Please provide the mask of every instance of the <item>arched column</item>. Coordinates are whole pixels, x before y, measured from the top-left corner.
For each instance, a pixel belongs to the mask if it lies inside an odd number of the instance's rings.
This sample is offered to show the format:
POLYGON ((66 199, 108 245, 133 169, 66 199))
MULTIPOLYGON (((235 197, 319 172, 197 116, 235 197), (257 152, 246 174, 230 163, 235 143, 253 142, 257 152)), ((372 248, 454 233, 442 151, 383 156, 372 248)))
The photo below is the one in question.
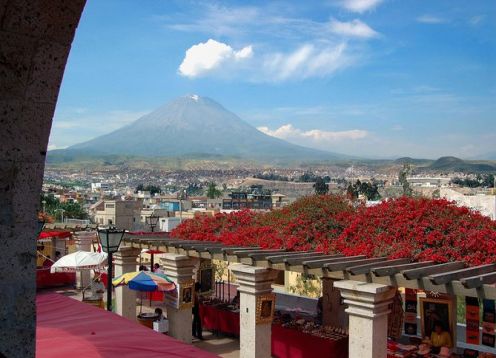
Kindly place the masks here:
POLYGON ((30 357, 35 356, 35 328, 36 318, 35 303, 36 285, 35 280, 37 215, 49 134, 58 94, 69 51, 85 0, 1 0, 0 5, 0 213, 0 251, 2 255, 0 262, 0 348, 0 355, 30 357))

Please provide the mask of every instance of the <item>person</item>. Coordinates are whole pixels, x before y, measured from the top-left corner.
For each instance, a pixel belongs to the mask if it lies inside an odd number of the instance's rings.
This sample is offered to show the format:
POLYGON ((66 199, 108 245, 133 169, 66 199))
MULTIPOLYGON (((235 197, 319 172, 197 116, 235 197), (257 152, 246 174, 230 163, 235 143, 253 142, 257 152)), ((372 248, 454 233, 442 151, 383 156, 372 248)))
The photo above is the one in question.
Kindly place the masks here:
POLYGON ((165 320, 165 318, 163 314, 163 312, 161 308, 157 307, 156 309, 155 307, 155 314, 157 318, 154 320, 159 321, 165 320))
POLYGON ((88 299, 95 300, 99 300, 103 299, 103 295, 105 291, 105 287, 101 281, 100 277, 95 277, 95 279, 91 282, 90 287, 91 295, 88 299))
POLYGON ((140 265, 139 267, 139 271, 148 271, 147 267, 144 265, 140 265))
POLYGON ((55 257, 54 262, 58 261, 61 257, 61 255, 60 251, 56 251, 55 253, 55 257))
POLYGON ((237 291, 236 296, 232 299, 231 304, 237 307, 238 309, 240 306, 240 293, 241 292, 237 291))
POLYGON ((153 268, 153 272, 157 274, 164 274, 164 271, 161 269, 159 264, 157 263, 155 263, 153 268))
POLYGON ((322 325, 323 321, 323 296, 320 296, 317 302, 317 309, 316 322, 321 325, 322 325))
POLYGON ((192 328, 193 336, 201 340, 203 340, 202 331, 202 326, 201 319, 199 311, 199 297, 201 286, 199 282, 196 282, 194 288, 195 291, 192 310, 193 316, 192 328))
POLYGON ((433 349, 433 351, 438 351, 434 353, 440 352, 442 346, 443 347, 452 348, 452 342, 451 338, 450 333, 444 330, 442 322, 438 320, 434 322, 434 329, 432 333, 430 338, 433 349))

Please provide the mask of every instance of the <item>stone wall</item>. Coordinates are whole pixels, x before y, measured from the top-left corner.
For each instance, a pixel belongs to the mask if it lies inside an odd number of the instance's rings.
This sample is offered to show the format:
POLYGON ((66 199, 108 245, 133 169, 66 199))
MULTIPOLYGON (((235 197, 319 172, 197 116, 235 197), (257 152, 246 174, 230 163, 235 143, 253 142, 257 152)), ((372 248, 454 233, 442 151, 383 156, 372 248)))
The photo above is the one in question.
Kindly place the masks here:
POLYGON ((0 216, 0 307, 0 356, 13 357, 35 357, 35 286, 37 214, 49 134, 59 90, 69 51, 85 0, 0 0, 0 216))

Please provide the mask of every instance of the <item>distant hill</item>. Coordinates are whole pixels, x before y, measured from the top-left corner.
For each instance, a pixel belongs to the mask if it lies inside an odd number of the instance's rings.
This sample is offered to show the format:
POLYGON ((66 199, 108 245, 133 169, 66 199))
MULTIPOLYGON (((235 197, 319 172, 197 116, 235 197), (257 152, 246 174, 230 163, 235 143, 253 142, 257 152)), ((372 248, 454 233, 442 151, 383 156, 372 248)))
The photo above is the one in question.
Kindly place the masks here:
POLYGON ((248 124, 216 102, 208 98, 192 95, 178 98, 150 113, 138 119, 134 122, 110 133, 83 143, 77 144, 65 150, 49 153, 49 160, 62 161, 77 157, 104 156, 174 157, 181 156, 196 157, 201 156, 237 157, 246 159, 279 160, 285 161, 292 160, 319 160, 342 159, 349 158, 345 155, 312 149, 292 144, 277 138, 266 135, 248 124))
POLYGON ((488 162, 480 161, 469 161, 454 157, 446 156, 438 159, 428 166, 427 168, 432 170, 441 171, 448 171, 471 172, 477 172, 496 171, 496 164, 488 162))
POLYGON ((394 159, 394 164, 400 164, 423 165, 428 165, 432 163, 433 161, 434 160, 424 159, 419 159, 408 157, 402 157, 395 160, 394 159))

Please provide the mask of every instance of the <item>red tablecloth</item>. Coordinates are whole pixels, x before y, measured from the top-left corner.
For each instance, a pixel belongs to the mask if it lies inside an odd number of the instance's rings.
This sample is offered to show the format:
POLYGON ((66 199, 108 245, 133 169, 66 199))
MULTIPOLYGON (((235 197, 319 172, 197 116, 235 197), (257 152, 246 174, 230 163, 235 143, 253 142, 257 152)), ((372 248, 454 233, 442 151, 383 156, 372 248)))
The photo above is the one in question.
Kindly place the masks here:
POLYGON ((214 306, 206 305, 200 305, 200 315, 202 322, 202 327, 208 330, 235 336, 239 336, 240 328, 240 318, 239 313, 220 309, 214 306))
POLYGON ((36 280, 37 288, 44 288, 64 286, 69 285, 73 285, 76 281, 76 277, 74 272, 70 273, 71 272, 62 272, 50 273, 50 267, 46 268, 37 268, 36 273, 36 280))
POLYGON ((137 323, 112 313, 58 294, 43 294, 37 296, 36 302, 37 306, 36 358, 62 358, 73 357, 96 358, 161 358, 165 357, 184 358, 214 358, 219 356, 201 350, 195 347, 154 331, 137 323))
POLYGON ((277 324, 272 324, 272 347, 271 352, 273 357, 280 358, 314 358, 318 357, 335 358, 348 358, 348 339, 343 339, 335 341, 311 335, 292 329, 285 328, 277 324))

